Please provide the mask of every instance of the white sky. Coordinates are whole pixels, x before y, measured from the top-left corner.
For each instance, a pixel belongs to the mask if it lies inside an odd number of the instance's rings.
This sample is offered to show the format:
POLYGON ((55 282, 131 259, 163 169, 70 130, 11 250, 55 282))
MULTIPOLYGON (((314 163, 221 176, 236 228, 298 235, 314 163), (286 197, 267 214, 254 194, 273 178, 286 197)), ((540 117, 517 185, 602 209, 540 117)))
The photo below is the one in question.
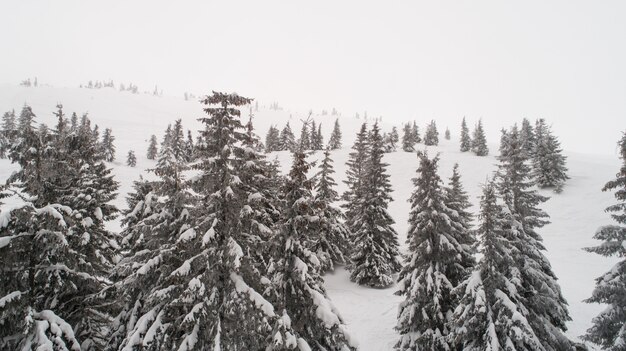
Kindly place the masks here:
POLYGON ((431 119, 437 120, 442 131, 447 124, 456 135, 463 115, 472 123, 482 116, 491 141, 497 141, 499 129, 525 117, 549 119, 567 150, 614 154, 621 130, 626 129, 626 1, 528 0, 524 1, 482 0, 450 1, 369 1, 357 0, 273 1, 109 1, 57 1, 4 0, 0 2, 0 83, 14 83, 36 75, 40 82, 60 86, 76 86, 89 80, 108 80, 132 82, 149 91, 157 84, 166 94, 181 95, 183 91, 207 93, 211 90, 236 91, 264 102, 278 101, 281 105, 304 110, 336 107, 346 114, 367 110, 370 116, 382 115, 386 121, 417 120, 422 127, 431 119))

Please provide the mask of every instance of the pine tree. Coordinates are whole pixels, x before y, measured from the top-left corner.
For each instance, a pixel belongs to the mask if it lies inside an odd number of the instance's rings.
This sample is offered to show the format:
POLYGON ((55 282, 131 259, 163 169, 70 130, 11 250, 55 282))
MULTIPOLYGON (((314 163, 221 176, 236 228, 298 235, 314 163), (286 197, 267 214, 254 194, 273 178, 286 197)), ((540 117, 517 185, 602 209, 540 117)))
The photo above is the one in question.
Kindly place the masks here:
POLYGON ((584 302, 591 303, 600 303, 608 305, 606 309, 593 319, 593 325, 583 338, 601 346, 604 350, 617 351, 622 351, 626 349, 626 299, 624 298, 626 290, 626 244, 626 133, 623 133, 619 145, 622 162, 622 166, 614 179, 606 183, 602 191, 615 191, 616 204, 609 206, 605 211, 611 213, 611 217, 619 224, 615 225, 606 225, 599 228, 593 238, 604 241, 598 246, 586 249, 587 251, 596 253, 607 257, 616 256, 622 259, 602 276, 596 279, 596 285, 591 297, 584 302))
POLYGON ((471 144, 471 148, 474 153, 478 156, 487 156, 489 152, 486 141, 484 130, 482 124, 482 120, 479 119, 479 121, 475 128, 472 139, 471 144))
POLYGON ((312 140, 312 149, 316 151, 323 150, 324 146, 323 140, 323 136, 321 130, 321 123, 320 123, 317 128, 317 132, 315 134, 315 139, 312 140))
POLYGON ((408 123, 404 125, 403 129, 402 146, 402 150, 406 152, 414 152, 415 150, 414 146, 415 144, 415 140, 413 132, 409 123, 408 123))
POLYGON ((533 170, 532 174, 538 186, 542 188, 551 187, 557 193, 561 192, 565 181, 570 178, 566 175, 567 169, 565 165, 566 161, 566 157, 562 153, 558 139, 552 133, 549 127, 545 126, 538 135, 535 141, 535 146, 532 155, 533 170))
POLYGON ((293 151, 296 145, 295 138, 288 121, 280 134, 280 149, 283 150, 289 151, 293 151))
POLYGON ((318 131, 316 122, 313 120, 311 120, 310 129, 310 136, 309 141, 310 139, 311 150, 317 151, 318 150, 318 136, 317 131, 318 131))
POLYGON ((354 233, 356 214, 362 200, 365 188, 364 181, 365 179, 366 165, 369 155, 370 146, 368 138, 367 125, 363 123, 360 130, 357 134, 355 142, 352 148, 353 151, 349 154, 349 158, 346 164, 347 168, 346 175, 344 182, 348 188, 341 196, 346 202, 344 206, 346 214, 346 223, 352 233, 354 233))
POLYGON ((137 160, 135 154, 133 150, 129 150, 128 155, 127 153, 127 158, 126 162, 127 166, 134 167, 136 166, 137 160))
POLYGON ((463 191, 457 178, 452 181, 458 185, 445 192, 441 179, 437 174, 439 156, 429 159, 425 153, 419 153, 420 163, 417 171, 418 177, 413 179, 415 189, 410 198, 411 206, 408 237, 409 252, 399 277, 398 294, 405 296, 405 300, 399 305, 397 328, 401 336, 395 348, 402 350, 451 350, 448 338, 450 330, 450 316, 457 304, 451 290, 465 279, 474 264, 472 245, 473 241, 464 218, 455 209, 464 207, 463 191), (455 194, 460 196, 454 199, 448 197, 455 194), (453 204, 455 208, 451 208, 448 204, 453 204))
POLYGON ((424 144, 428 146, 437 145, 439 141, 438 138, 439 133, 438 133, 435 121, 433 119, 430 124, 427 127, 424 138, 424 144))
POLYGON ((543 253, 545 249, 542 243, 542 237, 535 231, 548 223, 547 219, 548 215, 537 206, 546 201, 546 197, 540 195, 534 190, 527 156, 523 149, 517 125, 503 136, 498 175, 498 189, 515 222, 514 226, 517 232, 515 244, 520 254, 513 257, 519 276, 520 283, 526 293, 521 296, 520 304, 524 306, 526 312, 524 315, 545 350, 566 350, 571 348, 571 343, 562 332, 566 330, 565 323, 571 319, 567 310, 567 305, 548 260, 543 253))
POLYGON ((266 151, 266 152, 281 151, 283 150, 280 141, 279 132, 277 128, 272 125, 269 129, 266 135, 265 147, 266 151))
POLYGON ((354 250, 352 254, 350 267, 351 273, 350 279, 359 284, 374 287, 385 287, 393 283, 392 274, 400 269, 397 234, 391 226, 395 223, 387 211, 388 203, 393 200, 390 195, 391 187, 389 176, 386 172, 387 164, 382 161, 384 154, 382 137, 378 125, 374 124, 369 136, 369 154, 365 164, 365 171, 360 180, 362 188, 358 199, 354 199, 350 209, 352 217, 349 222, 354 236, 354 250))
POLYGON ((161 153, 162 152, 169 147, 169 145, 171 137, 172 127, 169 123, 164 133, 163 138, 161 143, 159 152, 161 153))
POLYGON ((282 311, 283 317, 278 320, 274 327, 271 346, 267 350, 287 350, 295 348, 301 350, 355 350, 356 346, 352 341, 339 314, 327 297, 319 271, 319 262, 315 254, 306 249, 303 243, 318 229, 318 223, 314 220, 315 210, 314 200, 311 192, 313 184, 312 180, 306 177, 311 165, 306 160, 306 152, 301 149, 294 152, 292 167, 284 187, 285 203, 281 228, 273 240, 276 253, 271 266, 272 282, 276 290, 278 311, 282 311), (283 330, 287 327, 293 328, 293 333, 283 330))
POLYGON ((193 137, 190 129, 187 132, 187 139, 185 143, 185 147, 186 159, 189 162, 193 160, 195 156, 195 147, 193 137))
POLYGON ((334 125, 332 133, 329 140, 328 146, 329 146, 331 150, 336 150, 341 148, 342 147, 341 138, 342 140, 342 135, 338 119, 336 119, 334 125))
POLYGON ((418 127, 416 122, 414 120, 411 129, 411 137, 414 145, 415 144, 422 142, 419 131, 419 127, 418 127))
POLYGON ((316 192, 315 199, 316 208, 318 208, 320 220, 320 230, 316 235, 311 249, 317 256, 320 261, 320 268, 322 272, 334 270, 334 263, 345 264, 348 251, 348 239, 351 235, 346 225, 341 222, 344 216, 340 209, 333 206, 333 203, 338 200, 338 192, 335 190, 336 184, 332 176, 335 173, 330 156, 330 148, 327 148, 324 153, 324 157, 320 165, 315 188, 316 192))
POLYGON ((302 150, 310 150, 311 148, 311 143, 310 136, 308 128, 308 121, 307 123, 303 123, 302 127, 299 142, 298 140, 299 148, 302 150))
POLYGON ((148 148, 147 153, 147 159, 151 160, 155 160, 157 156, 158 151, 157 146, 157 139, 155 135, 152 135, 150 139, 148 148))
POLYGON ((451 333, 452 349, 472 351, 495 350, 544 350, 542 344, 533 330, 525 314, 526 308, 521 304, 524 287, 520 285, 519 275, 514 258, 520 255, 519 248, 515 243, 519 240, 510 213, 506 211, 498 200, 495 183, 491 181, 484 186, 480 206, 480 224, 477 231, 482 249, 482 258, 469 277, 453 291, 462 298, 454 313, 451 333))
POLYGON ((450 140, 451 138, 450 131, 448 127, 446 127, 445 134, 444 136, 446 140, 450 140))
POLYGON ((115 149, 114 142, 115 138, 112 134, 112 130, 110 128, 106 128, 102 138, 101 147, 101 152, 103 155, 105 161, 109 162, 113 162, 115 159, 115 149))
POLYGON ((520 133, 520 137, 523 144, 523 148, 529 157, 531 156, 535 148, 535 137, 533 128, 528 119, 524 118, 522 122, 520 133))
POLYGON ((465 152, 470 151, 471 147, 471 140, 469 134, 469 130, 466 123, 465 117, 463 117, 461 128, 460 149, 461 152, 465 152))
POLYGON ((15 112, 11 111, 4 114, 2 120, 2 129, 0 132, 0 158, 5 158, 12 145, 15 141, 18 132, 17 130, 15 112))
MULTIPOLYGON (((112 304, 107 291, 110 286, 107 276, 113 265, 113 258, 117 245, 114 235, 104 229, 104 222, 111 219, 117 210, 107 203, 114 199, 117 186, 106 166, 96 159, 97 152, 89 135, 67 134, 64 118, 59 118, 58 129, 42 133, 26 126, 11 153, 11 158, 23 168, 11 176, 9 181, 28 195, 26 203, 8 214, 6 224, 0 231, 4 243, 0 260, 1 274, 0 295, 3 301, 10 301, 10 305, 2 311, 2 334, 11 337, 0 340, 0 349, 30 349, 52 347, 56 350, 99 350, 105 345, 104 334, 108 326, 108 313, 112 304)), ((57 115, 63 116, 60 106, 57 115)))
POLYGON ((76 112, 73 112, 70 121, 70 128, 72 132, 74 132, 78 131, 79 126, 78 123, 78 118, 76 112))

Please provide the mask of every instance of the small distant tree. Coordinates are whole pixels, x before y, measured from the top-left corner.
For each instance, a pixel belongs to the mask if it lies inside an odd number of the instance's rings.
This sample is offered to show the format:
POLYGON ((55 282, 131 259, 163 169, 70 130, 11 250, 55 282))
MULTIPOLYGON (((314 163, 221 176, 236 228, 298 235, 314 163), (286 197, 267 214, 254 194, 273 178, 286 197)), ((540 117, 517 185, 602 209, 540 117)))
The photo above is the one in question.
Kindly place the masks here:
POLYGON ((114 142, 115 138, 112 134, 112 130, 110 128, 106 128, 102 138, 101 147, 101 151, 105 161, 109 162, 113 162, 115 158, 115 149, 114 142))
POLYGON ((418 127, 416 122, 414 120, 411 129, 411 137, 414 144, 416 144, 422 142, 419 131, 419 127, 418 127))
POLYGON ((439 139, 439 134, 437 130, 436 124, 434 120, 432 120, 430 124, 428 126, 425 133, 424 140, 424 144, 428 146, 437 145, 438 145, 439 139))
POLYGON ((533 152, 535 148, 535 135, 534 130, 530 122, 527 118, 524 118, 522 122, 520 133, 520 137, 523 144, 523 148, 529 157, 531 157, 533 152))
POLYGON ((310 134, 308 124, 310 123, 303 123, 303 125, 301 131, 300 138, 298 143, 301 150, 309 150, 311 149, 311 145, 310 134))
POLYGON ((295 138, 295 137, 291 128, 289 122, 287 122, 280 135, 280 149, 283 150, 293 151, 294 150, 296 145, 295 138))
POLYGON ((192 135, 191 130, 188 130, 187 135, 187 139, 185 143, 186 159, 188 162, 193 160, 195 156, 195 149, 194 140, 192 135))
POLYGON ((152 135, 150 139, 148 148, 147 153, 147 159, 151 160, 155 160, 158 152, 157 145, 157 139, 155 135, 152 135))
POLYGON ((336 119, 334 125, 334 126, 328 145, 331 150, 335 150, 340 149, 342 145, 341 143, 342 135, 338 119, 336 119))
POLYGON ((131 167, 135 167, 137 162, 137 160, 134 151, 130 150, 127 155, 127 162, 126 160, 127 165, 131 167))
POLYGON ((609 206, 605 211, 611 213, 611 217, 619 224, 615 225, 606 225, 599 228, 593 238, 604 241, 598 246, 585 250, 609 257, 614 255, 622 260, 618 262, 608 272, 596 279, 596 285, 591 297, 584 302, 591 303, 601 303, 609 306, 593 319, 593 325, 583 338, 601 346, 604 350, 621 351, 626 347, 626 240, 626 133, 623 133, 621 140, 619 141, 620 155, 622 166, 614 179, 606 183, 601 191, 615 191, 616 204, 609 206))
POLYGON ((402 146, 402 150, 406 152, 413 152, 415 151, 414 144, 415 146, 415 141, 413 131, 410 124, 408 123, 404 125, 403 129, 402 146))
POLYGON ((278 130, 275 126, 271 125, 266 135, 265 144, 265 146, 266 152, 281 151, 281 147, 279 137, 279 132, 278 130))
POLYGON ((446 140, 450 140, 451 138, 450 131, 448 127, 447 126, 445 132, 444 136, 446 140))
POLYGON ((538 123, 538 128, 539 132, 536 137, 532 158, 533 169, 532 174, 534 179, 539 187, 544 188, 554 188, 555 192, 560 193, 564 184, 569 178, 567 174, 566 159, 567 157, 563 155, 563 151, 556 136, 554 136, 549 127, 545 125, 542 118, 538 123))
POLYGON ((471 141, 472 151, 478 156, 487 156, 489 152, 487 145, 486 139, 482 124, 482 120, 479 121, 475 128, 473 135, 472 142, 471 141))
POLYGON ((461 152, 465 152, 470 151, 471 147, 471 139, 469 135, 469 129, 468 129, 465 117, 463 117, 461 128, 460 146, 460 150, 461 152))
POLYGON ((396 127, 394 126, 391 131, 387 136, 385 140, 386 148, 386 152, 394 152, 397 150, 397 146, 399 141, 399 135, 396 127))

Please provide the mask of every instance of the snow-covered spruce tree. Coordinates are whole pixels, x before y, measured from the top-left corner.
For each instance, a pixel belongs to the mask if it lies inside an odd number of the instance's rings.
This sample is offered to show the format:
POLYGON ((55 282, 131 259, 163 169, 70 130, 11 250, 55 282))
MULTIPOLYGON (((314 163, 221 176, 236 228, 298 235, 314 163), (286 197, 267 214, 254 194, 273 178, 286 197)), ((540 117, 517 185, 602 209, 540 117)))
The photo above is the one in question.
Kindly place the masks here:
POLYGON ((152 135, 150 138, 149 144, 146 156, 147 156, 147 159, 151 160, 155 160, 157 156, 158 151, 157 144, 157 139, 155 135, 152 135))
POLYGON ((290 151, 294 150, 295 146, 296 146, 295 137, 291 128, 289 122, 287 122, 280 135, 280 149, 290 151))
POLYGON ((523 147, 528 156, 531 157, 535 147, 535 135, 534 130, 530 122, 526 117, 522 121, 522 125, 520 131, 520 137, 523 144, 523 147))
POLYGON ((342 147, 341 138, 342 140, 342 135, 338 119, 336 119, 334 125, 333 130, 330 137, 328 145, 329 146, 331 150, 336 150, 341 148, 342 147))
POLYGON ((18 118, 18 132, 21 133, 26 130, 34 128, 34 120, 36 116, 33 111, 31 107, 25 104, 22 109, 19 117, 18 118))
POLYGON ((565 182, 569 178, 567 174, 566 157, 562 153, 558 139, 554 136, 549 127, 546 126, 537 137, 532 155, 533 173, 533 177, 537 185, 542 188, 554 188, 555 192, 560 193, 565 182))
POLYGON ((411 129, 411 137, 413 141, 414 145, 415 144, 422 142, 419 131, 419 127, 418 127, 416 122, 414 120, 411 129))
POLYGON ((446 140, 450 140, 451 138, 450 131, 448 127, 447 126, 445 132, 444 137, 446 140))
POLYGON ((185 146, 186 160, 189 162, 193 161, 195 156, 195 147, 193 138, 191 130, 187 130, 187 139, 185 142, 185 146))
POLYGON ((392 130, 387 136, 386 141, 385 139, 386 148, 386 152, 393 152, 397 151, 397 147, 399 140, 399 135, 396 127, 394 125, 392 129, 392 130))
POLYGON ((303 150, 310 150, 311 148, 311 143, 309 131, 308 123, 303 123, 303 124, 298 142, 298 148, 302 149, 303 150))
POLYGON ((616 256, 622 259, 614 267, 602 276, 596 279, 596 286, 590 298, 584 302, 591 303, 600 303, 608 305, 606 309, 593 319, 593 325, 583 338, 599 345, 605 350, 616 351, 626 351, 626 207, 626 133, 624 133, 619 143, 620 152, 623 163, 615 179, 610 181, 603 187, 602 191, 615 191, 615 196, 618 202, 605 209, 618 224, 614 225, 607 225, 600 227, 594 236, 595 239, 604 241, 598 246, 586 249, 587 251, 597 253, 604 256, 616 256))
POLYGON ((105 165, 97 160, 97 152, 89 135, 68 134, 63 130, 66 122, 61 119, 55 132, 39 133, 28 127, 21 133, 19 140, 11 151, 11 159, 23 167, 9 179, 25 194, 25 203, 7 216, 7 220, 0 229, 0 235, 4 240, 1 250, 7 250, 8 254, 2 253, 0 267, 11 269, 0 274, 12 283, 0 285, 0 296, 5 297, 9 292, 11 304, 0 313, 11 323, 2 325, 3 335, 11 337, 0 340, 0 349, 33 349, 47 345, 57 350, 99 350, 105 345, 104 334, 109 323, 107 315, 111 307, 107 291, 110 282, 106 278, 113 264, 116 244, 114 235, 104 229, 104 222, 115 216, 116 208, 106 204, 115 197, 117 186, 105 165))
POLYGON ((537 207, 548 199, 532 189, 531 171, 526 153, 524 151, 517 126, 513 126, 508 133, 503 134, 498 175, 498 188, 508 209, 516 222, 517 238, 516 244, 520 255, 513 258, 519 272, 520 286, 525 287, 520 293, 519 304, 525 307, 524 317, 528 320, 534 332, 545 350, 567 350, 571 348, 571 343, 563 333, 566 329, 565 323, 571 319, 567 309, 567 305, 548 260, 542 251, 546 251, 541 237, 535 230, 549 223, 547 219, 548 215, 542 210, 537 207))
POLYGON ((393 283, 392 274, 397 272, 400 268, 397 234, 392 226, 394 222, 387 210, 388 204, 392 199, 390 195, 391 187, 389 176, 386 172, 387 164, 382 161, 384 154, 384 146, 378 125, 374 124, 369 136, 370 151, 365 164, 365 171, 361 180, 362 184, 360 199, 352 204, 352 217, 350 221, 354 245, 350 266, 351 274, 350 279, 358 284, 374 287, 386 287, 393 283))
POLYGON ((451 331, 451 349, 471 351, 496 350, 545 350, 526 318, 524 305, 520 305, 524 288, 520 285, 519 272, 514 259, 520 255, 517 235, 510 212, 506 211, 499 201, 494 182, 491 181, 484 186, 480 204, 480 223, 477 231, 483 256, 469 277, 452 292, 461 297, 460 301, 454 312, 451 331))
POLYGON ((114 141, 115 139, 110 128, 106 128, 100 145, 101 147, 101 152, 103 156, 105 161, 109 162, 113 162, 115 159, 115 150, 114 141))
POLYGON ((439 134, 437 130, 436 124, 434 120, 432 120, 430 124, 427 127, 424 137, 424 144, 428 146, 437 145, 438 145, 439 140, 438 139, 439 134))
POLYGON ((126 165, 131 167, 135 167, 137 163, 137 160, 135 154, 133 150, 129 150, 128 154, 127 155, 126 165))
POLYGON ((318 151, 323 150, 324 146, 323 140, 323 136, 321 130, 321 129, 322 124, 321 123, 317 126, 317 130, 315 134, 315 139, 312 139, 312 149, 316 151, 318 151))
MULTIPOLYGON (((420 159, 417 178, 413 179, 415 189, 410 198, 411 208, 407 241, 410 252, 400 273, 397 294, 405 296, 405 300, 399 305, 397 328, 401 336, 395 347, 401 350, 452 350, 449 343, 450 317, 457 303, 451 291, 467 277, 474 264, 472 243, 473 239, 464 219, 455 209, 448 207, 449 202, 461 207, 462 199, 449 200, 445 191, 441 179, 437 173, 439 156, 430 159, 424 152, 417 155, 420 159)), ((462 193, 462 189, 457 189, 458 194, 462 193)))
POLYGON ((189 190, 189 186, 183 175, 186 168, 186 155, 182 135, 182 127, 179 120, 175 124, 170 142, 160 153, 156 167, 151 170, 159 180, 148 182, 141 180, 134 183, 135 192, 126 199, 129 206, 122 221, 124 226, 122 245, 123 258, 116 267, 113 276, 117 281, 117 297, 122 306, 112 325, 109 343, 106 350, 124 350, 142 346, 149 349, 158 349, 165 346, 165 341, 160 337, 166 326, 162 324, 165 315, 164 304, 162 300, 163 293, 176 277, 175 270, 180 267, 181 260, 176 241, 181 233, 189 229, 191 225, 190 212, 195 204, 195 198, 189 190), (176 133, 179 128, 181 133, 176 133))
POLYGON ((76 113, 77 112, 73 112, 71 117, 70 120, 70 129, 72 132, 76 132, 77 131, 79 127, 78 122, 78 117, 76 113))
POLYGON ((280 140, 280 133, 278 129, 274 126, 272 124, 268 130, 265 141, 265 148, 266 152, 280 151, 283 150, 282 147, 280 140))
POLYGON ((406 152, 414 152, 415 150, 414 145, 415 147, 415 141, 414 136, 412 132, 411 126, 409 123, 405 124, 403 128, 402 145, 402 150, 406 152))
POLYGON ((160 152, 164 151, 168 146, 169 148, 169 144, 171 137, 171 135, 172 127, 169 123, 164 133, 163 138, 161 143, 159 152, 160 152))
POLYGON ((5 158, 13 143, 14 143, 17 136, 17 130, 16 119, 14 110, 4 114, 2 118, 2 128, 0 131, 0 158, 5 158))
MULTIPOLYGON (((472 222, 473 216, 468 210, 471 206, 468 196, 462 185, 461 178, 459 171, 458 164, 453 165, 453 172, 445 189, 445 202, 447 207, 457 213, 459 217, 459 222, 462 228, 459 233, 453 233, 460 236, 456 236, 456 240, 465 247, 467 251, 474 251, 476 242, 475 236, 472 230, 472 222)), ((465 267, 468 267, 474 265, 474 260, 472 259, 461 264, 465 267)))
POLYGON ((319 262, 315 254, 307 249, 303 243, 318 230, 319 222, 316 218, 315 201, 312 194, 313 181, 306 176, 312 164, 306 161, 307 154, 302 148, 294 152, 291 170, 284 186, 285 206, 282 212, 282 223, 278 232, 273 239, 274 256, 270 272, 276 293, 276 306, 282 317, 275 322, 271 346, 267 350, 330 350, 341 351, 355 350, 357 345, 350 337, 337 310, 327 297, 319 271, 319 262), (288 327, 294 328, 292 332, 284 331, 288 327))
POLYGON ((311 120, 310 127, 310 139, 311 150, 315 151, 319 150, 318 147, 319 147, 318 142, 318 135, 317 133, 318 129, 315 120, 311 120))
POLYGON ((482 124, 482 120, 479 119, 478 123, 475 127, 471 143, 471 148, 474 153, 478 156, 487 156, 489 152, 484 131, 482 124))
POLYGON ((346 163, 347 168, 346 173, 346 179, 344 182, 348 188, 342 195, 343 200, 347 201, 343 206, 345 210, 346 218, 345 223, 353 234, 355 221, 360 204, 363 200, 364 185, 366 170, 366 164, 369 158, 370 147, 366 122, 363 123, 356 137, 355 143, 352 147, 353 151, 349 153, 349 157, 346 163))
POLYGON ((471 140, 465 117, 463 117, 461 128, 460 146, 460 150, 461 152, 465 152, 470 151, 471 147, 471 140))
POLYGON ((338 194, 335 188, 337 185, 332 176, 335 172, 330 155, 330 148, 327 148, 324 153, 324 157, 319 167, 319 171, 316 176, 317 180, 315 187, 315 205, 320 219, 319 230, 315 235, 311 249, 317 256, 320 262, 320 268, 322 272, 334 270, 334 263, 345 264, 348 256, 348 240, 351 235, 346 225, 341 222, 344 216, 340 209, 333 206, 333 203, 338 200, 338 194))

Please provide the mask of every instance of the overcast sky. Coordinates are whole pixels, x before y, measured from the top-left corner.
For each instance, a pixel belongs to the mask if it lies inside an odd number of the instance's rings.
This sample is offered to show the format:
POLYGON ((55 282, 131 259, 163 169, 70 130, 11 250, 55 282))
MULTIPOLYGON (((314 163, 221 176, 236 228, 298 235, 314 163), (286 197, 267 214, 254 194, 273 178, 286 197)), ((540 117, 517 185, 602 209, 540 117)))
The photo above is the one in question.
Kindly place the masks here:
POLYGON ((361 1, 153 1, 62 1, 0 1, 0 83, 15 83, 27 77, 37 76, 41 82, 59 86, 76 86, 91 79, 132 82, 149 91, 157 84, 166 94, 179 95, 183 92, 206 93, 212 90, 236 91, 264 102, 278 101, 283 106, 304 110, 337 107, 346 115, 367 110, 369 115, 400 122, 415 119, 423 126, 432 118, 457 133, 463 115, 472 123, 482 116, 491 141, 496 141, 499 129, 524 117, 549 119, 567 150, 612 154, 621 130, 626 130, 626 1, 543 1, 361 1))

